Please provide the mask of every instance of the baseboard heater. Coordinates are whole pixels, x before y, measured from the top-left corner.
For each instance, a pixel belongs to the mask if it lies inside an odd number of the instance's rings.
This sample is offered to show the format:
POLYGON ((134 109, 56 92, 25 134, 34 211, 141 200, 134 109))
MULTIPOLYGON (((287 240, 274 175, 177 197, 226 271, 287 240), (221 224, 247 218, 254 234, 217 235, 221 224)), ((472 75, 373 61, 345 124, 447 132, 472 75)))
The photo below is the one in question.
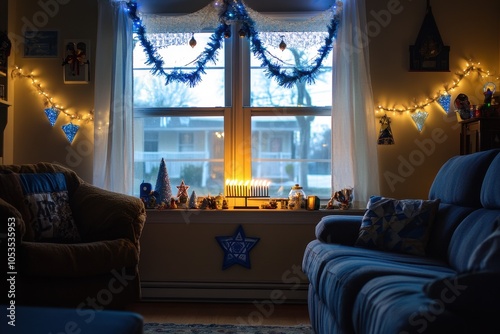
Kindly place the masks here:
POLYGON ((276 304, 291 303, 306 303, 307 299, 308 283, 287 284, 265 283, 238 283, 190 282, 141 282, 142 301, 171 301, 224 302, 241 302, 268 301, 276 304))

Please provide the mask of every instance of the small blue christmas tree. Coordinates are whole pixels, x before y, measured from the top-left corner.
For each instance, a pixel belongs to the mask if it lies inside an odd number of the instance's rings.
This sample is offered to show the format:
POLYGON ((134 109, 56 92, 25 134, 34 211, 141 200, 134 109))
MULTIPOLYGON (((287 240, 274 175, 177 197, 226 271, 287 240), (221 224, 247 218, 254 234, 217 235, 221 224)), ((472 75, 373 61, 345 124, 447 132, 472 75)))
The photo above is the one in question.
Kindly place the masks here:
POLYGON ((172 196, 172 194, 169 177, 164 159, 162 157, 155 187, 155 191, 158 193, 157 204, 165 203, 169 204, 172 196))

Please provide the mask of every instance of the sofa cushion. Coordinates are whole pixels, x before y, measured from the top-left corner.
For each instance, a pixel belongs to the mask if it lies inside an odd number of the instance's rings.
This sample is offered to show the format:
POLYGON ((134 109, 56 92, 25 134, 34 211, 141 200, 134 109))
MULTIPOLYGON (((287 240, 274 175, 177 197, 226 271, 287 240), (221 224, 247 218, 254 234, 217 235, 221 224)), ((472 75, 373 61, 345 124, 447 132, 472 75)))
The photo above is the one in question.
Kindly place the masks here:
POLYGON ((429 199, 440 199, 442 203, 453 204, 468 207, 481 207, 480 197, 483 180, 486 173, 491 162, 498 154, 500 150, 490 150, 466 155, 451 157, 441 168, 437 174, 431 186, 429 193, 429 199))
POLYGON ((360 229, 359 236, 355 244, 357 246, 382 250, 400 252, 418 255, 425 255, 425 251, 431 227, 433 223, 439 204, 439 199, 435 200, 399 200, 377 196, 372 196, 369 201, 367 206, 367 210, 364 215, 360 229))
POLYGON ((113 269, 118 270, 124 267, 134 267, 138 262, 138 253, 136 248, 133 243, 125 239, 118 239, 114 240, 87 243, 69 244, 39 243, 41 242, 25 242, 18 248, 19 266, 19 271, 27 276, 46 277, 87 277, 104 274, 109 274, 113 269))
POLYGON ((481 202, 484 207, 490 209, 500 209, 500 198, 499 194, 500 190, 500 154, 498 154, 491 164, 487 171, 482 185, 481 194, 481 202))
POLYGON ((497 302, 500 295, 500 272, 480 272, 478 273, 469 273, 456 275, 435 280, 426 284, 424 288, 426 295, 433 299, 443 301, 444 306, 448 309, 466 316, 472 313, 494 313, 498 314, 500 311, 500 303, 497 302))
MULTIPOLYGON (((360 334, 385 333, 478 333, 482 331, 469 331, 472 329, 467 327, 466 318, 457 315, 445 308, 440 300, 433 300, 424 293, 423 287, 432 280, 419 277, 414 277, 407 275, 395 275, 375 278, 365 284, 356 298, 352 315, 352 319, 354 326, 354 332, 360 334)), ((479 328, 482 324, 476 322, 475 327, 479 328)))
POLYGON ((473 261, 472 253, 498 228, 500 220, 500 210, 479 209, 474 211, 464 219, 456 229, 452 237, 448 250, 448 261, 451 267, 460 273, 467 272, 470 270, 469 264, 472 259, 473 261))
POLYGON ((491 271, 500 272, 500 217, 498 217, 497 222, 497 229, 481 243, 476 247, 469 259, 467 271, 477 272, 482 271, 491 271))
POLYGON ((374 278, 389 275, 405 275, 431 279, 453 275, 455 271, 447 267, 446 263, 428 258, 401 253, 388 252, 334 244, 327 244, 314 240, 307 247, 303 263, 303 268, 313 288, 317 293, 320 299, 327 307, 336 319, 342 331, 349 332, 352 326, 351 317, 355 298, 365 283, 374 278))
POLYGON ((80 240, 79 233, 75 224, 69 202, 68 190, 67 190, 65 177, 63 173, 39 173, 29 174, 12 174, 12 177, 18 178, 22 188, 24 196, 24 204, 27 206, 35 235, 35 241, 66 242, 76 242, 80 240))

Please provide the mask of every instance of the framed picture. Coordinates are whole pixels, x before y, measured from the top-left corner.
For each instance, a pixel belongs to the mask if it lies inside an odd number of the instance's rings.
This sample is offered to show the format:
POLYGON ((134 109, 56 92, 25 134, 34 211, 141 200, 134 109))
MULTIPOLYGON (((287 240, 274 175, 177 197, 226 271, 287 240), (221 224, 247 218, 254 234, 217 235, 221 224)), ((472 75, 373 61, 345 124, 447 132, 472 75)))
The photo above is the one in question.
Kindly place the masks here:
POLYGON ((85 84, 90 82, 90 40, 78 40, 74 39, 72 40, 65 40, 64 45, 63 73, 64 84, 85 84))
POLYGON ((26 31, 24 37, 24 57, 46 58, 47 57, 58 57, 58 31, 26 31))

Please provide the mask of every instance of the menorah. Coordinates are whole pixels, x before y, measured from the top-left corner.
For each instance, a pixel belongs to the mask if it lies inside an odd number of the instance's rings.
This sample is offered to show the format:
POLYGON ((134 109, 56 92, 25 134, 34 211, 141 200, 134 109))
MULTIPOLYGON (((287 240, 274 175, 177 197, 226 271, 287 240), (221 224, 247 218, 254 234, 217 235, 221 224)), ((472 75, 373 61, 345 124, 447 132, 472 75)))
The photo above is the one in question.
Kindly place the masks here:
POLYGON ((245 206, 234 206, 235 209, 258 209, 258 206, 248 206, 248 198, 265 198, 269 197, 269 188, 270 182, 265 180, 257 180, 254 179, 245 181, 241 180, 226 180, 225 192, 225 196, 229 198, 245 198, 245 206))

